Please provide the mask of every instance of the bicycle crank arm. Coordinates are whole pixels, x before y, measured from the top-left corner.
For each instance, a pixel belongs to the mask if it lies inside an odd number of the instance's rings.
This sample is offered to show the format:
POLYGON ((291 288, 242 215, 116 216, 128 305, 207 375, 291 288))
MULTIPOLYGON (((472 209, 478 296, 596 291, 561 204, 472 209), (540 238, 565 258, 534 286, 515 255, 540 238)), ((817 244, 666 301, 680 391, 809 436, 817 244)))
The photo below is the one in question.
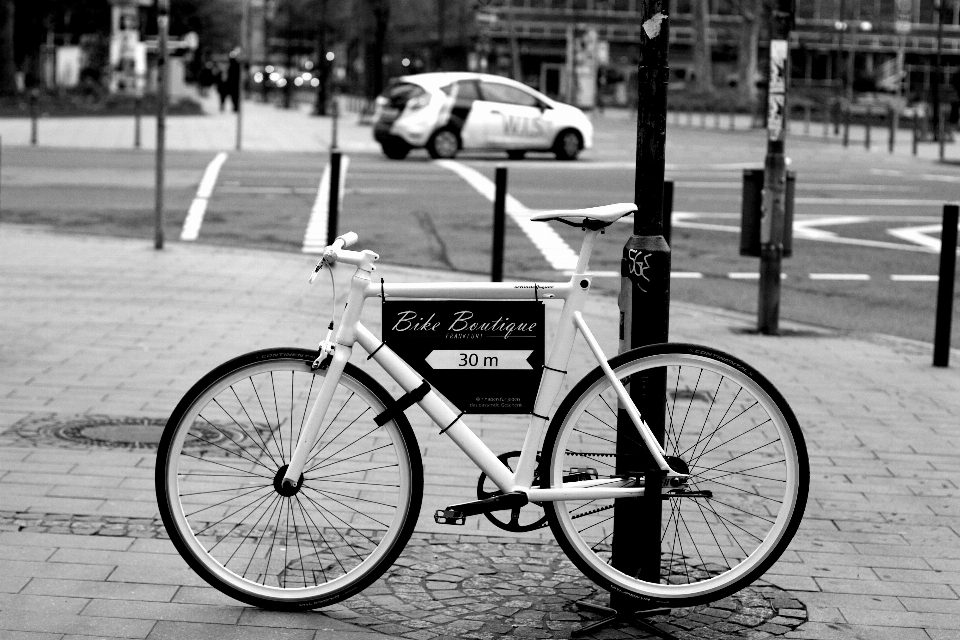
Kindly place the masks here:
POLYGON ((436 522, 442 524, 463 524, 466 516, 478 515, 495 511, 524 507, 528 502, 527 494, 518 491, 498 495, 488 498, 449 506, 445 509, 436 511, 434 517, 436 522))

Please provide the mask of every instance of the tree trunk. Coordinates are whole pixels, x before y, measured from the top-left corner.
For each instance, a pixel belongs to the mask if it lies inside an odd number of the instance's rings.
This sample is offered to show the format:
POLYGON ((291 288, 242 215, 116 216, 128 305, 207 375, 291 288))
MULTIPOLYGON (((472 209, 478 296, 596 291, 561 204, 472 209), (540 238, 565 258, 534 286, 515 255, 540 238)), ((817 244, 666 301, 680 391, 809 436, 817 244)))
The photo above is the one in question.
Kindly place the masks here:
POLYGON ((743 0, 741 3, 742 27, 738 56, 739 76, 739 85, 742 98, 750 105, 756 104, 758 97, 758 90, 756 84, 756 80, 758 65, 758 52, 761 24, 762 0, 743 0))
POLYGON ((16 67, 14 61, 14 27, 15 7, 14 0, 0 0, 0 95, 13 95, 17 93, 16 76, 16 67))
POLYGON ((694 37, 693 43, 694 65, 694 85, 697 90, 707 92, 713 92, 712 53, 709 38, 709 24, 710 0, 695 0, 692 7, 692 13, 694 37))

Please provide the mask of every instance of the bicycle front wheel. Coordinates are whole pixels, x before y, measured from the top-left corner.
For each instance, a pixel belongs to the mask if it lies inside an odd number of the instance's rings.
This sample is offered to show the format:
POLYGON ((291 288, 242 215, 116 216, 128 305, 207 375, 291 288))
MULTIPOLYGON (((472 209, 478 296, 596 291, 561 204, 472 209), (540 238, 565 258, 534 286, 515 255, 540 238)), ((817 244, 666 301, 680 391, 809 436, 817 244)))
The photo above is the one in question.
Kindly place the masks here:
MULTIPOLYGON (((552 531, 569 558, 590 578, 605 589, 628 594, 653 605, 688 606, 713 601, 742 589, 762 574, 785 550, 800 523, 808 492, 809 470, 805 446, 797 421, 785 400, 767 380, 746 364, 722 352, 694 345, 662 344, 630 350, 610 360, 610 366, 632 396, 647 399, 638 407, 651 430, 664 432, 665 452, 672 469, 691 474, 684 487, 665 487, 660 514, 645 512, 643 498, 596 500, 569 500, 545 504, 552 531), (646 553, 645 578, 656 574, 657 550, 636 549, 636 532, 619 531, 619 557, 613 558, 614 516, 619 528, 648 526, 659 517, 659 581, 640 579, 640 563, 628 557, 646 553), (671 489, 687 492, 688 496, 666 496, 671 489)), ((560 487, 566 481, 610 477, 631 478, 640 483, 653 462, 622 409, 610 381, 599 367, 585 377, 562 402, 545 437, 546 465, 542 487, 560 487), (630 431, 618 428, 618 413, 622 419, 630 431)))
POLYGON ((156 469, 156 485, 161 516, 172 541, 189 565, 209 584, 236 599, 259 607, 277 609, 309 609, 331 604, 355 594, 378 578, 395 560, 412 533, 420 507, 423 483, 421 458, 411 427, 402 414, 380 427, 373 421, 392 401, 384 388, 353 365, 346 365, 296 491, 282 487, 281 481, 326 371, 310 367, 318 353, 300 349, 275 349, 250 353, 223 364, 195 384, 175 409, 161 438, 156 469))

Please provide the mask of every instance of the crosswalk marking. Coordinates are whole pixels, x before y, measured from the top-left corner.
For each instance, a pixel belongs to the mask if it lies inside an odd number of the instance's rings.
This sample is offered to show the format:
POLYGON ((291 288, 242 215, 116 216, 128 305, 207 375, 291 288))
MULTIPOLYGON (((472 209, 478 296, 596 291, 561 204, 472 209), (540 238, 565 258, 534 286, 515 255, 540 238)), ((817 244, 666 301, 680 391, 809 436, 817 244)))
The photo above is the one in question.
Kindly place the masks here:
MULTIPOLYGON (((331 166, 327 164, 322 175, 303 241, 302 252, 307 253, 322 253, 327 244, 327 237, 331 166)), ((345 187, 345 180, 349 164, 349 156, 341 155, 339 190, 339 209, 342 210, 345 187)))
POLYGON ((208 165, 203 175, 195 197, 192 202, 182 228, 180 239, 184 241, 192 241, 197 239, 209 200, 211 196, 220 170, 227 158, 227 153, 220 151, 208 165))
POLYGON ((939 275, 919 274, 892 274, 890 277, 891 281, 898 282, 939 282, 939 275))
MULTIPOLYGON (((550 226, 541 222, 533 222, 529 218, 533 212, 508 193, 506 199, 506 213, 521 229, 552 267, 557 271, 571 270, 576 267, 578 256, 550 226)), ((451 160, 436 160, 436 164, 458 175, 483 196, 492 203, 495 197, 495 184, 478 171, 461 163, 451 160)))

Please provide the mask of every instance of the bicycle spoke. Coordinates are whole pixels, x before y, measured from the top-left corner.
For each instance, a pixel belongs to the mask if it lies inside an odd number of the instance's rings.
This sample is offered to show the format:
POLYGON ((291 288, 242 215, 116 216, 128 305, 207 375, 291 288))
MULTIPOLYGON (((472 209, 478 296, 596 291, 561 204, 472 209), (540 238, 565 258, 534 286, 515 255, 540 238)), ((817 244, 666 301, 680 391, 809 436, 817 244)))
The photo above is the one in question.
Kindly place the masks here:
MULTIPOLYGON (((327 468, 354 458, 372 453, 381 449, 393 446, 393 443, 388 443, 379 447, 358 453, 345 458, 339 459, 329 464, 325 465, 315 466, 305 471, 304 474, 320 468, 327 468)), ((326 461, 329 457, 325 459, 326 461)))
POLYGON ((245 470, 222 463, 217 462, 208 458, 200 457, 185 453, 181 453, 181 456, 195 459, 207 463, 225 467, 233 470, 242 472, 252 476, 268 479, 272 482, 273 478, 269 476, 265 476, 259 473, 247 472, 245 470))
POLYGON ((271 460, 276 465, 276 461, 267 449, 266 443, 263 439, 250 415, 233 386, 232 384, 229 388, 235 397, 243 412, 249 421, 254 432, 258 437, 262 445, 261 449, 271 460))
MULTIPOLYGON (((213 398, 213 402, 223 411, 225 415, 231 419, 244 434, 248 438, 250 438, 252 442, 253 440, 247 433, 245 428, 222 406, 216 398, 213 398)), ((269 457, 271 456, 265 450, 261 449, 269 457)), ((206 421, 209 422, 206 418, 202 418, 206 421)), ((262 465, 267 469, 266 465, 262 465)), ((212 427, 212 422, 211 425, 212 427)))
POLYGON ((313 491, 324 496, 333 501, 362 516, 364 516, 370 520, 387 529, 389 526, 377 520, 367 513, 344 503, 332 497, 322 490, 313 489, 312 487, 306 487, 313 491))
MULTIPOLYGON (((252 376, 251 375, 248 379, 251 385, 251 387, 257 399, 266 423, 271 435, 271 438, 276 446, 281 458, 281 462, 286 463, 282 448, 277 440, 275 433, 272 426, 269 422, 263 403, 260 397, 252 376)), ((278 422, 277 428, 280 429, 279 420, 278 422)))

